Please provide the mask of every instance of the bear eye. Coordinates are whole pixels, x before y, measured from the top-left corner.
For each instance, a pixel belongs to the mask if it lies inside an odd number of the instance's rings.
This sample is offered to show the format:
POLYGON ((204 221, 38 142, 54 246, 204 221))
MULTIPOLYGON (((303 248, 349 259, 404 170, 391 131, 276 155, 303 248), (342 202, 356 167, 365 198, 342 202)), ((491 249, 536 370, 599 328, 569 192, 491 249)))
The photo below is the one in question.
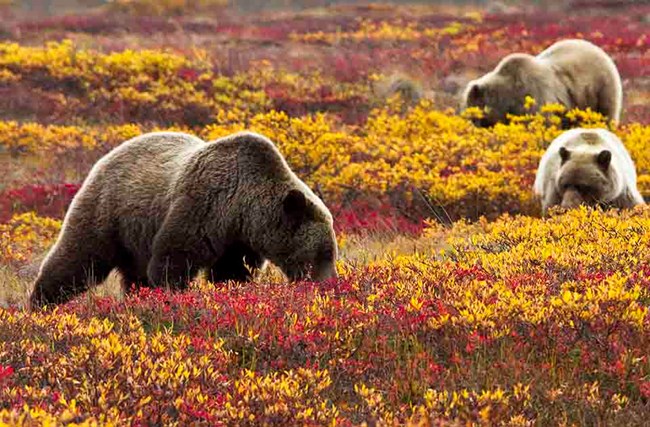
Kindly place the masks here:
POLYGON ((577 191, 583 194, 589 193, 591 189, 589 186, 581 185, 577 185, 576 187, 577 191))

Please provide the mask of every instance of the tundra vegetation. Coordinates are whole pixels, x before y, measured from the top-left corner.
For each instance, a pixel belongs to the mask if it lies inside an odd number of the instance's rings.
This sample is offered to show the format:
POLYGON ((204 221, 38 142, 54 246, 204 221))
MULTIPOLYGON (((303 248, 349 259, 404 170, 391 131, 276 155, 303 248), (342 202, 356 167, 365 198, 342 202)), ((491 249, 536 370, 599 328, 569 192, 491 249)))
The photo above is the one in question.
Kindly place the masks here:
MULTIPOLYGON (((532 190, 539 159, 567 121, 574 126, 608 128, 620 138, 636 164, 640 194, 650 197, 650 63, 647 4, 602 9, 608 2, 561 2, 564 9, 521 6, 485 10, 462 6, 383 5, 319 7, 242 16, 220 1, 112 1, 103 8, 43 18, 26 17, 10 8, 0 10, 0 302, 0 423, 15 425, 435 425, 645 425, 650 408, 650 207, 608 211, 583 207, 542 216, 532 190), (56 308, 29 312, 23 307, 42 258, 57 237, 67 207, 93 163, 119 143, 149 130, 178 130, 211 140, 245 129, 262 133, 275 142, 295 173, 323 199, 332 212, 339 246, 338 278, 321 283, 306 281, 289 284, 274 266, 248 284, 212 283, 198 277, 184 293, 144 288, 123 298, 116 276, 100 287, 56 308), (564 38, 586 38, 604 49, 614 60, 623 80, 623 113, 619 124, 608 123, 600 114, 549 105, 486 129, 472 125, 479 109, 458 113, 458 98, 466 83, 490 70, 510 52, 538 52, 564 38), (376 88, 396 73, 407 74, 424 92, 415 104, 404 91, 386 97, 376 88)), ((537 100, 526 99, 528 111, 537 100)))

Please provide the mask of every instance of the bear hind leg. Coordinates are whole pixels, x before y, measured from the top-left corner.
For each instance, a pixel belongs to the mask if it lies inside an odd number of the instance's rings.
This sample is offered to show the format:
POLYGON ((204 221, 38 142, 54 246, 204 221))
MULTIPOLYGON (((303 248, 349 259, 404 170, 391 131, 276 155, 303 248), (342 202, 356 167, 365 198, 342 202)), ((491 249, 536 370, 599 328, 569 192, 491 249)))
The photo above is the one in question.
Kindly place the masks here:
POLYGON ((247 282, 253 279, 253 271, 261 268, 264 263, 264 259, 261 256, 246 245, 238 242, 227 247, 224 253, 208 270, 207 275, 207 279, 213 282, 224 282, 230 280, 241 282, 247 282))
POLYGON ((601 113, 606 119, 615 122, 620 122, 621 107, 621 96, 620 91, 614 83, 608 83, 610 84, 603 85, 598 95, 598 99, 597 112, 601 113))
POLYGON ((46 259, 36 279, 33 290, 29 298, 30 307, 36 308, 51 305, 63 304, 91 287, 101 283, 105 280, 113 268, 110 262, 104 259, 83 254, 67 252, 56 248, 54 253, 46 259))

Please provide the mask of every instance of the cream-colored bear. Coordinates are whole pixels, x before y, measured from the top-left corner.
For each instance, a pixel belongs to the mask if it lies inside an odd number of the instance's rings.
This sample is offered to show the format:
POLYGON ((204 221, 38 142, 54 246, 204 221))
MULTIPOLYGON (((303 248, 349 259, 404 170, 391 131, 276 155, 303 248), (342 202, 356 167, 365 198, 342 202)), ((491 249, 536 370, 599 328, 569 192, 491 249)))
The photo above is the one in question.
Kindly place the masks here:
POLYGON ((565 208, 572 208, 582 205, 622 208, 630 208, 639 204, 644 204, 644 200, 637 188, 637 177, 634 163, 620 139, 613 133, 605 129, 594 129, 576 128, 560 134, 550 145, 540 161, 534 185, 534 193, 541 198, 542 212, 545 215, 550 207, 559 205, 565 208))
MULTIPOLYGON (((557 42, 536 56, 522 53, 513 53, 502 59, 494 70, 475 80, 469 82, 465 89, 461 103, 462 110, 469 107, 488 108, 483 118, 473 120, 477 126, 491 126, 499 122, 507 122, 507 114, 521 115, 527 112, 524 107, 526 95, 533 97, 536 102, 530 112, 538 112, 541 106, 551 103, 558 103, 569 109, 577 108, 585 110, 589 108, 603 115, 614 122, 619 122, 622 105, 622 85, 620 75, 614 62, 601 48, 585 40, 571 39, 557 42)), ((569 123, 562 125, 567 128, 569 123)))

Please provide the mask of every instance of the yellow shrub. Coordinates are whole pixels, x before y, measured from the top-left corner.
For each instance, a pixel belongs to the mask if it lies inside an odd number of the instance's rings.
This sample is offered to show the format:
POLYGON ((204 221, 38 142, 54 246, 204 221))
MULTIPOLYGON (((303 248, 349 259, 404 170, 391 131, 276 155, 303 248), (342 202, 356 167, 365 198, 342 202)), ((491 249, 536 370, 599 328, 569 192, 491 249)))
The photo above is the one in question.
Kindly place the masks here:
POLYGON ((0 263, 5 264, 20 264, 29 260, 31 256, 36 254, 48 248, 55 240, 61 226, 61 221, 48 218, 39 217, 32 213, 24 213, 26 214, 15 215, 7 224, 0 224, 0 263))

